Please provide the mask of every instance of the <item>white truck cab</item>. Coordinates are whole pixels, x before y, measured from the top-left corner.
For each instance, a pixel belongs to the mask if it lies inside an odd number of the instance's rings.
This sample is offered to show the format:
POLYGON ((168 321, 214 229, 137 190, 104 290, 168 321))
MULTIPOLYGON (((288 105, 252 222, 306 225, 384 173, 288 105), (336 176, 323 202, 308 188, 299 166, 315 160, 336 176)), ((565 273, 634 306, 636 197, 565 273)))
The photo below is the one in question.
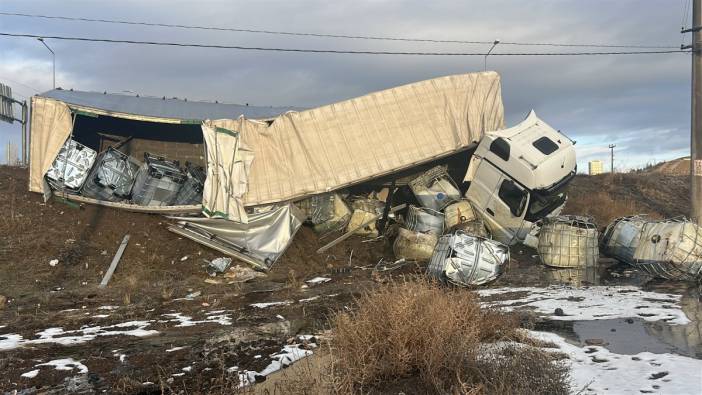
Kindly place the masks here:
POLYGON ((486 133, 473 155, 466 176, 466 181, 470 181, 470 185, 465 195, 483 219, 496 240, 509 245, 524 242, 536 221, 542 219, 562 206, 566 200, 565 187, 574 178, 577 169, 574 142, 538 118, 532 109, 524 121, 511 128, 486 133))

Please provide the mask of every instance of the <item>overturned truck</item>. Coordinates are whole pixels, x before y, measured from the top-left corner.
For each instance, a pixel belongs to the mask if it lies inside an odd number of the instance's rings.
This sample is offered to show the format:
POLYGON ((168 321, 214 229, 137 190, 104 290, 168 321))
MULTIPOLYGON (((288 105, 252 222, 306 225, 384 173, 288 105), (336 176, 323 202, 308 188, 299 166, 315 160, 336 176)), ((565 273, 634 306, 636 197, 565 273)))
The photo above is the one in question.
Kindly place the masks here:
MULTIPOLYGON (((499 75, 491 71, 443 77, 402 86, 313 109, 259 107, 88 92, 56 90, 32 97, 30 127, 30 190, 75 201, 129 210, 170 215, 174 221, 170 230, 268 271, 272 267, 306 218, 294 202, 367 183, 383 185, 416 175, 439 164, 446 164, 454 179, 470 181, 457 186, 484 219, 490 231, 507 245, 522 240, 534 222, 552 212, 564 199, 563 188, 575 172, 573 143, 532 114, 517 129, 504 129, 504 118, 499 75)), ((451 194, 441 204, 442 209, 462 197, 451 194)))

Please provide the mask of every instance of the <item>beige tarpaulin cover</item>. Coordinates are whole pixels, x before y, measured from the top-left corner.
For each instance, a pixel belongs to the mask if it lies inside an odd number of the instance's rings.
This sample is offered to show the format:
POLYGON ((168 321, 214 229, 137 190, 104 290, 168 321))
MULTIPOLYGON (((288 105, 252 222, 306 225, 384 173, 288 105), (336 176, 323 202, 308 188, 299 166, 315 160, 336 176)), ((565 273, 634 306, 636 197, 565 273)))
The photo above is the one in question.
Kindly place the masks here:
POLYGON ((60 149, 70 135, 73 127, 71 112, 69 108, 65 103, 52 99, 35 96, 31 98, 31 117, 30 166, 29 191, 45 193, 49 191, 44 189, 44 176, 50 168, 60 149))
MULTIPOLYGON (((247 193, 243 197, 244 206, 257 205, 290 200, 328 191, 403 169, 455 152, 479 141, 484 132, 503 128, 504 122, 499 74, 492 72, 482 72, 436 78, 374 93, 345 101, 301 112, 290 112, 275 118, 271 124, 244 119, 213 121, 216 126, 239 132, 242 144, 250 147, 255 156, 250 170, 247 193)), ((205 199, 211 202, 216 199, 208 195, 212 191, 205 189, 205 199)))
POLYGON ((246 193, 250 169, 254 154, 240 143, 240 134, 232 130, 217 126, 218 121, 205 121, 202 125, 203 134, 207 150, 207 175, 203 191, 203 213, 209 217, 223 218, 246 223, 247 217, 241 197, 246 193))

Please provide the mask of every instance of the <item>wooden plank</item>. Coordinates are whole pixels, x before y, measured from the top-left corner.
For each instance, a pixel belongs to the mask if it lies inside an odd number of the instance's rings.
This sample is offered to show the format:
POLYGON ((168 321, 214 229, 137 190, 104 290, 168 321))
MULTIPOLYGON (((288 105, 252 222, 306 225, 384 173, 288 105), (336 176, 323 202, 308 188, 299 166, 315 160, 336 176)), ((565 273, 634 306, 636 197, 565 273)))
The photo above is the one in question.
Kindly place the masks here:
POLYGON ((99 285, 99 288, 105 288, 112 276, 115 271, 117 266, 130 238, 130 234, 124 235, 124 237, 112 261, 108 270, 99 285))
MULTIPOLYGON (((320 248, 315 252, 320 253, 325 251, 339 243, 347 239, 357 232, 378 219, 382 214, 377 214, 367 221, 363 223, 359 226, 355 228, 334 240, 324 246, 320 248)), ((403 209, 408 205, 402 204, 389 209, 389 213, 393 213, 403 209)))

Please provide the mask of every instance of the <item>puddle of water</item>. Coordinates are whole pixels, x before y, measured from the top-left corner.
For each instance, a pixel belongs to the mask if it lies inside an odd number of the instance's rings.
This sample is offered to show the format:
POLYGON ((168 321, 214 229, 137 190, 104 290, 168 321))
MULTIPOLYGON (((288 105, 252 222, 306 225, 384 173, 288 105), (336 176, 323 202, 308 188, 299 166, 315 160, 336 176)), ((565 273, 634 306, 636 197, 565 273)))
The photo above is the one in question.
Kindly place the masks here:
POLYGON ((642 352, 649 352, 658 354, 667 353, 673 353, 691 356, 695 355, 694 351, 688 349, 682 350, 666 342, 650 333, 645 320, 636 318, 623 318, 616 319, 593 321, 577 321, 573 323, 573 331, 582 347, 586 345, 586 340, 593 339, 602 339, 606 344, 607 349, 615 353, 621 354, 632 355, 642 352))
MULTIPOLYGON (((702 359, 702 308, 700 288, 691 283, 654 279, 628 265, 619 263, 611 259, 601 258, 597 266, 578 269, 550 269, 541 264, 534 250, 524 247, 514 248, 514 258, 507 271, 492 287, 546 287, 559 284, 574 287, 584 287, 600 285, 613 286, 638 286, 643 291, 682 295, 677 307, 691 322, 684 325, 669 325, 672 323, 661 321, 653 322, 645 309, 637 309, 643 316, 632 315, 634 324, 626 323, 626 317, 606 317, 596 322, 574 321, 572 325, 548 321, 543 323, 544 329, 564 334, 571 340, 576 341, 580 338, 605 338, 616 351, 625 354, 646 350, 654 352, 673 352, 702 359), (580 333, 574 334, 575 328, 580 333)), ((644 298, 634 307, 658 305, 663 313, 670 310, 671 304, 666 301, 656 299, 648 300, 644 298)), ((579 309, 590 302, 594 295, 585 293, 584 301, 572 306, 579 309)))

